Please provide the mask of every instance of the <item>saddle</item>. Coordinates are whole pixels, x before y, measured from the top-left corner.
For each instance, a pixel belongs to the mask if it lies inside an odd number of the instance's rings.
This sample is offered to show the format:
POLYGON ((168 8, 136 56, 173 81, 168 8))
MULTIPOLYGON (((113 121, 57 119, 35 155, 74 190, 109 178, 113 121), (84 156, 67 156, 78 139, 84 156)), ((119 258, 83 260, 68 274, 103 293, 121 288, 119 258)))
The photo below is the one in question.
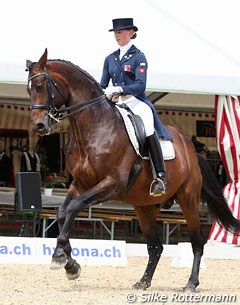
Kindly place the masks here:
POLYGON ((134 129, 135 135, 137 139, 139 146, 139 152, 141 156, 147 156, 146 143, 146 137, 144 125, 142 120, 140 116, 134 114, 131 110, 127 105, 123 103, 124 104, 118 105, 116 106, 126 110, 127 111, 127 115, 132 124, 132 125, 134 129))
MULTIPOLYGON (((127 133, 134 149, 137 155, 136 160, 132 168, 130 175, 129 174, 128 189, 135 181, 142 169, 141 160, 145 159, 149 160, 148 150, 146 144, 146 137, 144 125, 142 120, 140 116, 134 114, 131 110, 125 103, 119 105, 115 104, 116 107, 120 113, 124 122, 127 133)), ((172 143, 171 141, 159 140, 162 148, 163 156, 165 160, 169 160, 174 158, 175 154, 172 143)))

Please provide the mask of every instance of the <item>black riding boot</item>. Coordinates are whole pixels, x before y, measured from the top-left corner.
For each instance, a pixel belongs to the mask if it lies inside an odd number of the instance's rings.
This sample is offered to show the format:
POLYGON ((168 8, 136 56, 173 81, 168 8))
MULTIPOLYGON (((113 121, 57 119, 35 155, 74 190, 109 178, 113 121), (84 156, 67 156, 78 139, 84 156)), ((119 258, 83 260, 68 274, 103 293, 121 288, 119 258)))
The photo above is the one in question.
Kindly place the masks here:
POLYGON ((166 193, 166 189, 167 185, 166 180, 166 174, 165 163, 163 157, 161 146, 157 135, 155 132, 154 134, 146 138, 149 151, 149 152, 152 162, 157 178, 157 179, 153 181, 152 186, 151 184, 150 194, 154 196, 160 196, 166 193))

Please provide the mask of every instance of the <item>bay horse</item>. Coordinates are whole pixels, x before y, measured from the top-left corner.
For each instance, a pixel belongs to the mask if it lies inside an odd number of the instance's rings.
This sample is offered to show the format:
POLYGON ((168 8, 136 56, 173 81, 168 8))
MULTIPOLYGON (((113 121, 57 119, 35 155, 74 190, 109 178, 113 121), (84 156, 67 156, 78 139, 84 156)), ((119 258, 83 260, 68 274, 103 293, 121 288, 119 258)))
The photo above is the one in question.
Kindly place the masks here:
POLYGON ((131 203, 135 209, 143 236, 147 244, 149 259, 143 275, 140 280, 132 286, 136 289, 145 289, 150 287, 153 275, 162 253, 163 247, 157 232, 156 215, 162 207, 172 205, 174 200, 179 204, 188 225, 194 257, 191 273, 188 281, 184 289, 192 292, 199 284, 199 269, 202 255, 207 238, 202 235, 200 228, 199 208, 201 197, 207 200, 209 210, 215 219, 229 231, 240 230, 240 222, 234 218, 223 196, 221 188, 218 183, 206 160, 196 153, 194 146, 190 139, 174 127, 166 126, 172 136, 175 153, 175 158, 166 162, 167 182, 168 187, 167 193, 160 197, 154 197, 149 195, 149 187, 152 181, 152 174, 149 160, 141 160, 142 169, 134 183, 128 188, 129 177, 137 156, 130 141, 121 116, 113 103, 106 99, 102 89, 97 81, 84 70, 70 62, 63 60, 48 60, 47 48, 37 63, 27 60, 28 82, 27 88, 31 102, 31 125, 34 132, 42 136, 51 133, 56 122, 65 117, 69 117, 71 134, 66 157, 66 165, 73 178, 64 202, 58 209, 57 218, 60 233, 57 239, 57 244, 52 259, 51 269, 65 267, 67 278, 76 279, 80 274, 80 266, 71 256, 71 246, 69 240, 75 217, 85 208, 110 200, 125 203, 131 203))

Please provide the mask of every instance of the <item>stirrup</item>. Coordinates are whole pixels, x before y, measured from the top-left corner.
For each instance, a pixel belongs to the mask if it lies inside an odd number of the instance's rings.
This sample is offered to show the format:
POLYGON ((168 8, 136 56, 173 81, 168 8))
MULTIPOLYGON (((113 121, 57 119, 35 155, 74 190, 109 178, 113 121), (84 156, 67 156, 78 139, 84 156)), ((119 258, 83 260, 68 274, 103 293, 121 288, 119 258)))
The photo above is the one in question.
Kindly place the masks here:
POLYGON ((151 196, 156 197, 161 196, 165 194, 166 194, 166 184, 165 180, 162 180, 159 178, 153 180, 150 186, 149 193, 151 196), (156 189, 156 185, 159 183, 161 183, 162 187, 162 190, 161 190, 157 188, 156 189))

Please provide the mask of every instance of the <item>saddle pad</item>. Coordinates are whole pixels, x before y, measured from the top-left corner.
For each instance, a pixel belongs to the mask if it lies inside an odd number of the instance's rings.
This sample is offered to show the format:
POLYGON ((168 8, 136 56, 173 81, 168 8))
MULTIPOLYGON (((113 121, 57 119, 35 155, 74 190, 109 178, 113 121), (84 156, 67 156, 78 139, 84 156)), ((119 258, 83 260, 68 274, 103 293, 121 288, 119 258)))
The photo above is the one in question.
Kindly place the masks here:
MULTIPOLYGON (((126 109, 122 108, 117 105, 115 105, 122 117, 124 122, 127 133, 134 149, 137 155, 144 159, 150 159, 147 157, 142 157, 139 150, 139 145, 135 132, 134 128, 130 119, 128 115, 128 111, 126 109)), ((162 150, 164 160, 170 160, 175 158, 175 153, 173 145, 171 141, 168 141, 160 139, 160 142, 162 150)))
POLYGON ((166 140, 160 139, 161 149, 162 147, 163 156, 164 160, 170 160, 175 158, 175 152, 172 141, 168 141, 166 140))

